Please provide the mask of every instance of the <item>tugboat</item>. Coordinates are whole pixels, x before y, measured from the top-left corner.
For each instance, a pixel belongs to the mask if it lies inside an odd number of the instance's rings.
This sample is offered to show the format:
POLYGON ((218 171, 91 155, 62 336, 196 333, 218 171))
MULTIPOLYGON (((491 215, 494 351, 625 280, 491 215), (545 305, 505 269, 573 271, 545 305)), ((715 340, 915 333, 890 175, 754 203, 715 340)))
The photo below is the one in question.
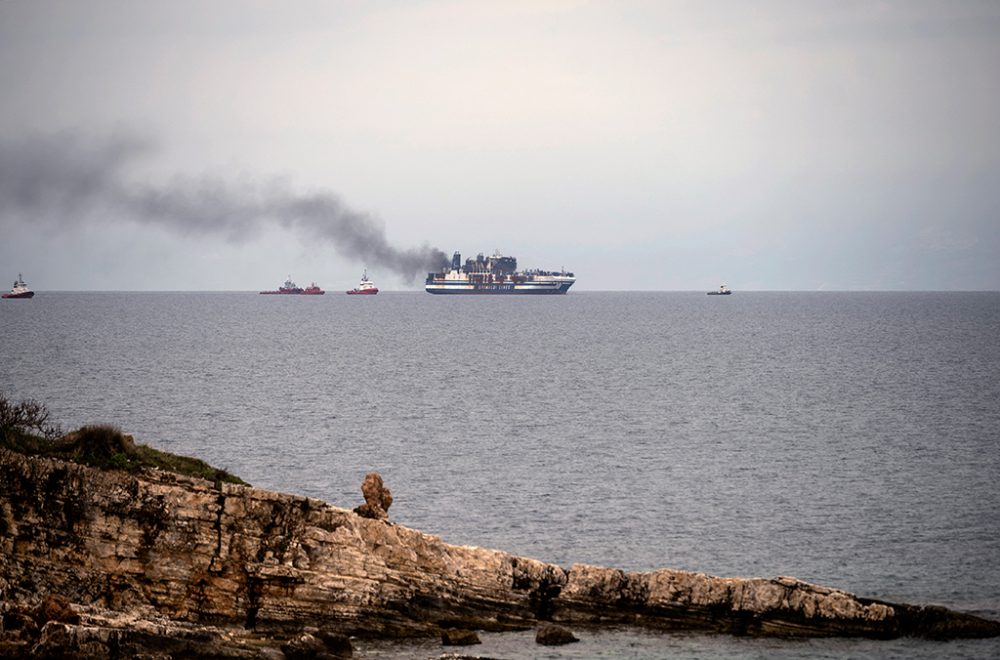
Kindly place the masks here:
POLYGON ((706 294, 708 295, 731 295, 731 291, 725 284, 721 284, 718 291, 711 291, 706 294))
POLYGON ((293 282, 289 276, 281 287, 275 291, 261 291, 260 294, 265 295, 277 294, 288 295, 295 295, 303 293, 303 289, 299 287, 293 282))
POLYGON ((33 298, 34 292, 30 289, 26 285, 20 272, 16 281, 15 279, 12 290, 8 293, 2 294, 2 299, 28 299, 33 298))
POLYGON ((349 295, 373 295, 378 294, 379 290, 373 282, 368 279, 366 268, 365 270, 358 287, 345 292, 349 295))
POLYGON ((305 288, 302 292, 303 295, 322 295, 326 292, 320 288, 314 281, 309 286, 305 288))

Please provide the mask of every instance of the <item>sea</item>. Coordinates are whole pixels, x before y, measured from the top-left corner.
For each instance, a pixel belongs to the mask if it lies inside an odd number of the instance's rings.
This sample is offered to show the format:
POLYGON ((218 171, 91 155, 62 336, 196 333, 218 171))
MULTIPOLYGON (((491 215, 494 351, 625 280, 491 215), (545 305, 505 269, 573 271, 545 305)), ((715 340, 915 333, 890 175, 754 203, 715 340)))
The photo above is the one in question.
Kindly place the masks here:
MULTIPOLYGON (((563 296, 433 296, 420 292, 383 292, 376 296, 262 296, 252 292, 39 292, 34 299, 0 303, 0 388, 10 399, 36 398, 65 429, 106 422, 159 449, 201 458, 263 488, 310 496, 350 509, 363 502, 359 486, 367 472, 379 471, 393 494, 390 519, 458 544, 491 547, 568 567, 579 562, 639 571, 667 567, 724 576, 791 576, 877 599, 944 606, 1000 620, 1000 292, 736 292, 728 297, 701 292, 573 292, 563 296)), ((959 641, 823 639, 788 640, 613 628, 576 631, 581 643, 553 649, 535 645, 532 633, 483 633, 472 654, 497 658, 976 658, 1000 656, 1000 640, 959 641)), ((356 641, 357 657, 437 657, 444 651, 437 640, 387 643, 356 641)))

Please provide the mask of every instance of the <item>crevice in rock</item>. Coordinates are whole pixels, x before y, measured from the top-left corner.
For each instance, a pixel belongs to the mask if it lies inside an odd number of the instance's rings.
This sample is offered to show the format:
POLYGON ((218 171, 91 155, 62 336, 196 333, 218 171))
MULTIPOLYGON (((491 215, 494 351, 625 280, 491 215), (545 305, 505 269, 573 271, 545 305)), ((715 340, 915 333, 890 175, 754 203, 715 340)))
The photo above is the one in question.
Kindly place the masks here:
POLYGON ((225 508, 225 495, 222 491, 221 484, 219 484, 219 493, 216 500, 218 509, 214 526, 216 533, 216 547, 212 561, 212 565, 221 560, 223 535, 223 529, 222 520, 225 508))
POLYGON ((252 575, 248 572, 246 578, 246 591, 247 605, 246 616, 244 626, 246 630, 255 630, 257 625, 257 616, 259 611, 263 587, 262 581, 257 577, 252 575))
POLYGON ((142 540, 138 552, 139 558, 145 561, 148 557, 161 532, 168 526, 168 508, 162 496, 157 496, 146 500, 135 514, 138 523, 142 531, 142 540))
POLYGON ((535 590, 532 591, 529 597, 529 606, 534 615, 538 620, 545 621, 551 621, 555 610, 555 600, 560 594, 562 589, 562 585, 550 579, 544 579, 535 590))

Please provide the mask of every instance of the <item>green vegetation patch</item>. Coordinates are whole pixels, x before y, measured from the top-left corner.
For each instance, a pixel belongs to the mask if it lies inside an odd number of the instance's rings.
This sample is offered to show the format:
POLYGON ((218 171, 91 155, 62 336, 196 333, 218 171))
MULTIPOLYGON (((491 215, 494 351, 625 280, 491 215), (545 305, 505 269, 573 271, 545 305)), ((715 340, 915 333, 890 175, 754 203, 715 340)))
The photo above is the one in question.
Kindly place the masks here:
POLYGON ((43 405, 30 401, 13 404, 0 394, 0 446, 19 453, 35 456, 55 458, 109 470, 121 470, 136 472, 148 466, 183 475, 205 479, 220 483, 247 484, 238 477, 208 464, 199 459, 164 452, 145 445, 137 445, 131 436, 124 434, 116 427, 109 425, 92 425, 64 434, 48 423, 48 412, 43 405))

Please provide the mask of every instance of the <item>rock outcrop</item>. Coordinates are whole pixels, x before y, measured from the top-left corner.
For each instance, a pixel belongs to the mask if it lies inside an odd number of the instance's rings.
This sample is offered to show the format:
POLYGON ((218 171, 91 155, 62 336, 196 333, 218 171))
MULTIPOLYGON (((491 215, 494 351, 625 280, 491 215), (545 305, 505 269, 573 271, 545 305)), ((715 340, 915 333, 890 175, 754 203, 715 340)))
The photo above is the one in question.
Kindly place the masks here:
POLYGON ((383 478, 377 473, 368 473, 362 484, 362 493, 366 502, 353 510, 356 513, 364 517, 379 520, 384 520, 388 518, 388 510, 393 501, 390 490, 384 487, 383 478))
MULTIPOLYGON (((997 636, 1000 623, 939 608, 881 602, 788 578, 762 579, 722 578, 670 569, 638 574, 585 565, 564 568, 494 550, 448 544, 436 537, 307 498, 150 470, 140 472, 108 471, 50 459, 34 458, 0 449, 0 601, 36 603, 41 594, 60 594, 82 611, 143 612, 147 622, 157 617, 196 636, 199 630, 245 630, 290 637, 308 627, 340 634, 384 636, 440 635, 442 628, 497 631, 532 628, 544 621, 576 625, 612 623, 768 635, 924 636, 937 638, 997 636)), ((46 622, 47 639, 83 634, 89 618, 78 624, 46 622)), ((252 657, 252 647, 238 646, 231 657, 252 657)), ((124 643, 138 635, 134 626, 119 633, 124 643)))

